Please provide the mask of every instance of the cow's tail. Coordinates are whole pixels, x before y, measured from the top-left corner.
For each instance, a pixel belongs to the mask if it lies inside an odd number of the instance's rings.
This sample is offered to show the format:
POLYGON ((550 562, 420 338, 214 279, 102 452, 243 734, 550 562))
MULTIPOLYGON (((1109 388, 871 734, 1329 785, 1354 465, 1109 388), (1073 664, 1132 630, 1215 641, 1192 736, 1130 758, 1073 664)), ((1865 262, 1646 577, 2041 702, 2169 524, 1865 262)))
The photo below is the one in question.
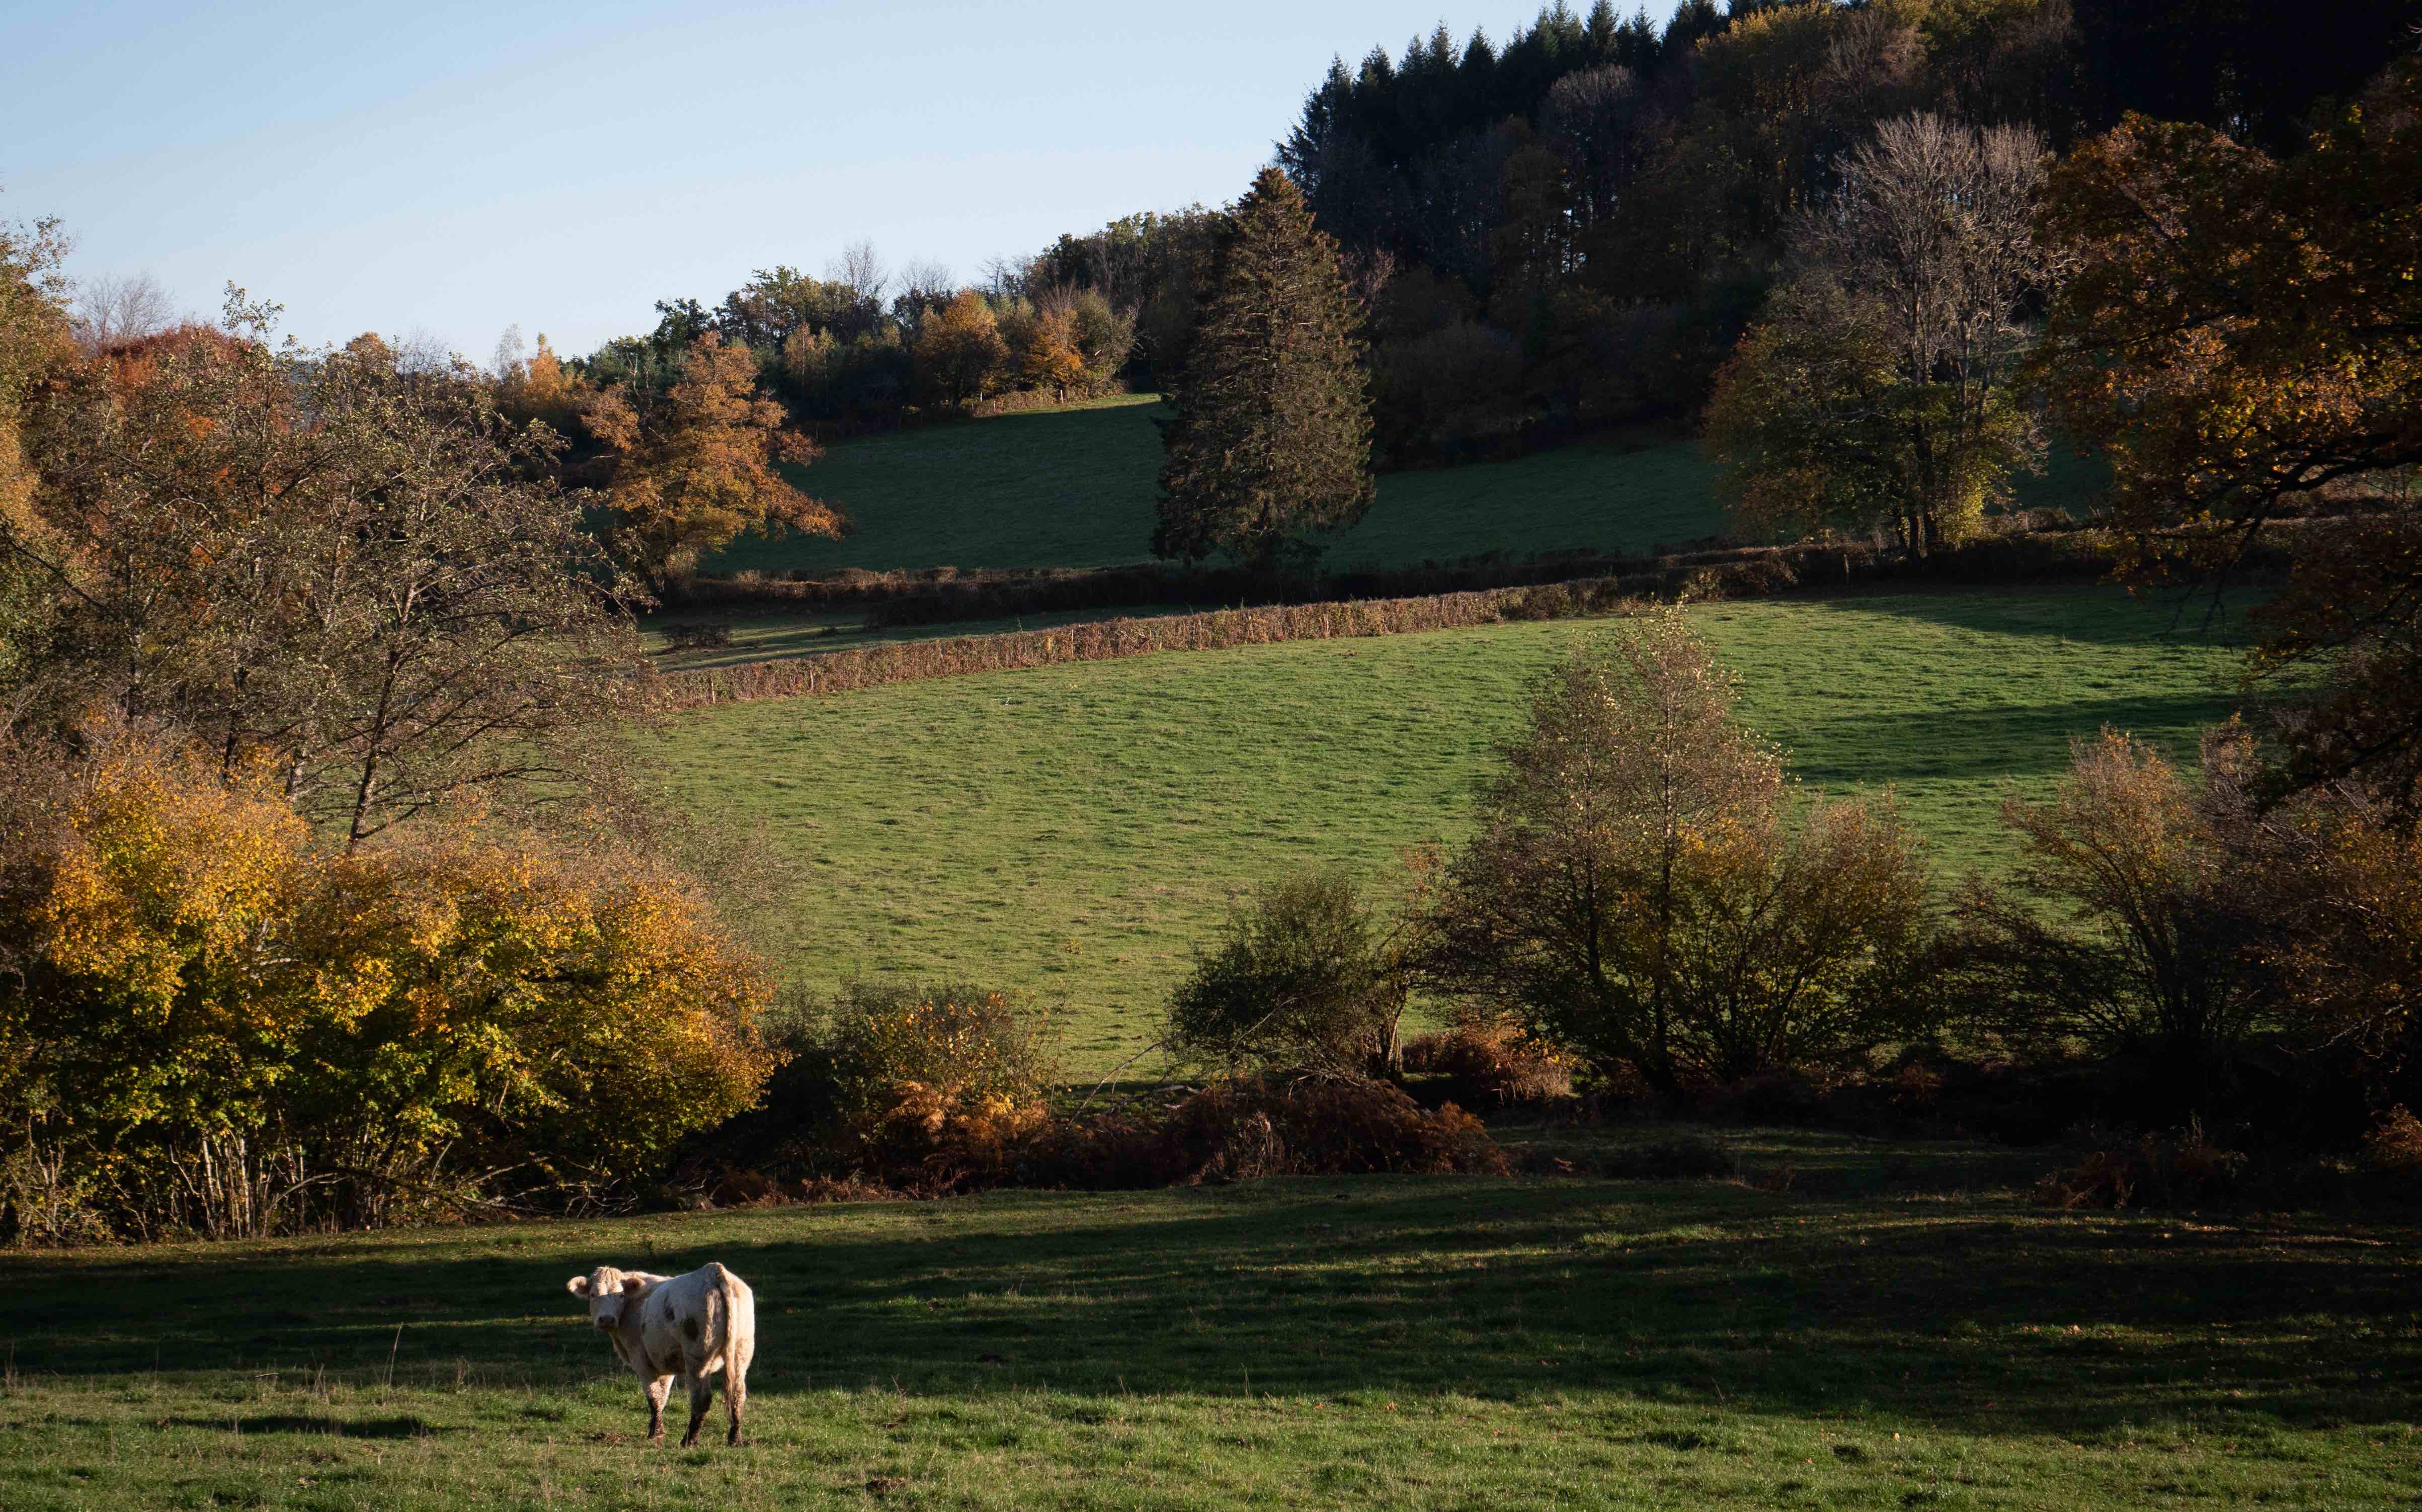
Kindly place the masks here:
POLYGON ((707 1358, 700 1374, 708 1376, 724 1369, 730 1352, 733 1312, 733 1287, 736 1278, 718 1262, 709 1262, 707 1269, 713 1272, 713 1285, 708 1290, 704 1302, 706 1315, 703 1346, 707 1358))

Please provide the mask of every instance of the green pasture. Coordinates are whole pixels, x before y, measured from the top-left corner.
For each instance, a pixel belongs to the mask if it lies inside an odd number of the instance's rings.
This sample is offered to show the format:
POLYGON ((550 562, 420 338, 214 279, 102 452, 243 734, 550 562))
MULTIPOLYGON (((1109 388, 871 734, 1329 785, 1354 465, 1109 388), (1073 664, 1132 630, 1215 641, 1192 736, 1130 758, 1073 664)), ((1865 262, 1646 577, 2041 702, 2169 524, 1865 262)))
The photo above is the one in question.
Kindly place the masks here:
MULTIPOLYGON (((707 572, 967 568, 1103 567, 1148 560, 1162 448, 1155 420, 1170 413, 1152 395, 1082 408, 1021 413, 836 444, 795 480, 850 515, 857 531, 844 540, 743 538, 704 566, 707 572)), ((1382 476, 1377 502, 1360 525, 1328 541, 1326 559, 1331 566, 1403 566, 1498 552, 1515 559, 1564 549, 1638 550, 1706 537, 1722 528, 1708 491, 1713 471, 1693 442, 1662 442, 1647 446, 1592 442, 1506 462, 1382 476)))
MULTIPOLYGON (((841 507, 857 527, 845 540, 743 538, 704 565, 707 572, 806 570, 815 576, 845 569, 1104 567, 1148 560, 1161 450, 1156 421, 1171 413, 1153 396, 1129 396, 1076 408, 1021 413, 842 442, 794 477, 807 490, 841 507)), ((1639 553, 1723 534, 1725 522, 1712 493, 1716 471, 1696 442, 1640 437, 1579 443, 1508 461, 1390 474, 1378 478, 1377 501, 1360 526, 1327 539, 1324 561, 1332 568, 1399 567, 1496 553, 1516 560, 1556 552, 1639 553)), ((2075 508, 2105 484, 2101 466, 2058 447, 2044 476, 2021 480, 2021 503, 2075 508)))
POLYGON ((2012 1188, 2044 1160, 1948 1146, 1870 1147, 1819 1136, 1739 1136, 1746 1182, 1360 1177, 1103 1195, 1038 1193, 0 1257, 0 1317, 11 1362, 0 1383, 0 1504, 15 1512, 221 1506, 430 1512, 461 1508, 1228 1508, 2101 1509, 2167 1507, 2389 1508, 2422 1497, 2422 1326, 2410 1227, 2322 1219, 2062 1215, 2029 1208, 2012 1188), (650 1446, 638 1390, 588 1327, 563 1279, 603 1261, 677 1273, 716 1258, 756 1289, 760 1336, 747 1446, 650 1446))
MULTIPOLYGON (((1601 622, 1563 621, 1376 639, 1297 643, 931 680, 826 697, 738 705, 671 718, 653 735, 677 797, 705 815, 761 826, 787 875, 773 934, 779 967, 794 980, 826 990, 852 977, 962 980, 1030 990, 1064 1005, 1071 1070, 1099 1075, 1149 1040, 1167 993, 1237 891, 1311 863, 1335 864, 1384 882, 1403 848, 1463 834, 1472 786, 1522 719, 1530 681, 1601 622)), ((2108 724, 2159 740, 2192 760, 2196 731, 2233 707, 2234 649, 2113 588, 2074 587, 1722 602, 1690 612, 1744 683, 1741 717, 1788 748, 1803 781, 1838 793, 1895 789, 1945 881, 1967 868, 2006 866, 2012 849, 1996 813, 2005 792, 2042 794, 2067 764, 2068 740, 2108 724)))

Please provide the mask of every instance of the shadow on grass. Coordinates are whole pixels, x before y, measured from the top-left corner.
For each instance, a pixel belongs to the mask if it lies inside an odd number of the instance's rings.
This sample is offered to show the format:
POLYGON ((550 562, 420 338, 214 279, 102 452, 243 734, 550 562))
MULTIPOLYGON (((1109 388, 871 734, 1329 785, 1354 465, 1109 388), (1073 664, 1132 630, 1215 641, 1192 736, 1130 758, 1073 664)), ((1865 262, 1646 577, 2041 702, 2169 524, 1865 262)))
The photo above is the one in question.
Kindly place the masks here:
MULTIPOLYGON (((1844 787, 1916 778, 2022 777, 2065 772, 2070 765, 2069 740, 2109 727, 2141 734, 2198 729, 2225 719, 2233 701, 2223 690, 2206 694, 2141 694, 2011 707, 1903 710, 1813 721, 1794 734, 1807 750, 1828 753, 1830 759, 1801 758, 1795 771, 1805 783, 1844 787)), ((2192 758, 2196 746, 2190 738, 2179 754, 2192 758)))
POLYGON ((3 1270, 19 1369, 72 1378, 284 1364, 376 1376, 396 1348, 398 1384, 445 1379, 570 1384, 613 1369, 562 1293, 564 1275, 604 1259, 676 1271, 715 1256, 750 1280, 760 1299, 759 1395, 876 1383, 914 1393, 1237 1394, 1455 1393, 1510 1401, 1603 1389, 1784 1414, 1882 1410, 1972 1431, 2093 1434, 2124 1423, 2206 1416, 2311 1424, 2410 1418, 2422 1353, 2404 1232, 2323 1224, 2285 1227, 2052 1215, 1974 1199, 1792 1197, 1728 1184, 1383 1179, 1284 1181, 1225 1189, 1093 1197, 1019 1193, 939 1205, 789 1209, 522 1231, 547 1246, 540 1255, 449 1257, 425 1236, 409 1245, 367 1239, 286 1258, 206 1251, 163 1286, 158 1261, 15 1261, 3 1270), (301 1307, 312 1319, 262 1335, 266 1314, 301 1307), (174 1295, 174 1327, 146 1323, 154 1304, 174 1295))
POLYGON ((410 1440, 469 1431, 463 1427, 433 1425, 417 1416, 402 1415, 366 1419, 348 1419, 334 1415, 265 1414, 261 1415, 204 1418, 177 1416, 164 1421, 165 1426, 216 1430, 233 1428, 244 1434, 307 1434, 378 1440, 410 1440))
POLYGON ((1869 590, 1827 596, 1847 608, 1985 633, 2030 637, 2052 636, 2084 645, 2110 647, 2160 646, 2240 648, 2251 642, 2244 613, 2269 597, 2269 591, 2241 585, 2225 595, 2216 609, 2208 588, 2167 588, 2132 598, 2117 585, 2075 586, 2016 583, 1947 590, 1930 584, 1877 584, 1869 590))

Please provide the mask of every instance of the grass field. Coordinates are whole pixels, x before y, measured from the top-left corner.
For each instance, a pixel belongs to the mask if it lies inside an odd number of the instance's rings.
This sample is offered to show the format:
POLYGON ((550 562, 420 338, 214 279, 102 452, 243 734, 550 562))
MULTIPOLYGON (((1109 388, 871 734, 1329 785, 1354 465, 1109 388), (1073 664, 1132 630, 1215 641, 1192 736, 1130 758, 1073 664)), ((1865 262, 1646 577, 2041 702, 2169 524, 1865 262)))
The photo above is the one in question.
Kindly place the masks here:
MULTIPOLYGON (((664 753, 681 795, 703 812, 762 823, 795 876, 778 927, 779 965, 796 980, 826 989, 851 977, 952 978, 1032 990, 1066 1005, 1071 1069, 1095 1075, 1150 1038, 1162 1001, 1235 891, 1309 863, 1332 863, 1378 878, 1403 847, 1462 834, 1472 785, 1522 718, 1525 685, 1570 646, 1604 625, 1572 620, 1373 640, 1311 642, 943 679, 827 697, 731 706, 670 720, 664 753)), ((2011 850, 1995 814, 2004 791, 2042 792, 2066 765, 2068 738, 2109 724, 2161 740, 2190 758, 2195 731, 2230 709, 2231 649, 2190 633, 2168 637, 2170 615, 2100 587, 1751 601, 1700 607, 1693 618, 1744 680, 1743 718, 1790 749, 1805 782, 1840 792, 1895 787, 1943 874, 2005 865, 2011 850)))
MULTIPOLYGON (((1147 560, 1161 451, 1155 420, 1170 413, 1152 396, 1135 396, 1066 410, 1029 412, 851 441, 835 445, 797 480, 851 515, 857 532, 843 541, 744 538, 704 566, 709 573, 804 569, 816 575, 844 569, 1100 567, 1147 560)), ((1722 534, 1725 522, 1711 495, 1714 469, 1695 442, 1653 440, 1584 442, 1505 462, 1392 474, 1379 478, 1377 501, 1361 524, 1327 541, 1325 562, 1334 568, 1397 567, 1498 553, 1516 560, 1557 551, 1640 552, 1722 534)), ((2102 486, 2101 470, 2063 451, 2044 477, 2022 480, 2021 502, 2068 506, 2102 486)))
POLYGON ((14 1512, 215 1506, 311 1509, 930 1507, 1002 1508, 1900 1508, 2391 1507, 2422 1497, 2413 1228, 2320 1220, 2052 1215, 2026 1207, 2008 1188, 2043 1161, 1950 1146, 1865 1147, 1816 1136, 1738 1136, 1761 1184, 1363 1177, 1097 1196, 1014 1192, 938 1204, 860 1205, 1 1258, 0 1504, 14 1512), (758 1292, 749 1446, 686 1451, 645 1445, 639 1395, 562 1286, 601 1261, 677 1272, 716 1257, 758 1292))

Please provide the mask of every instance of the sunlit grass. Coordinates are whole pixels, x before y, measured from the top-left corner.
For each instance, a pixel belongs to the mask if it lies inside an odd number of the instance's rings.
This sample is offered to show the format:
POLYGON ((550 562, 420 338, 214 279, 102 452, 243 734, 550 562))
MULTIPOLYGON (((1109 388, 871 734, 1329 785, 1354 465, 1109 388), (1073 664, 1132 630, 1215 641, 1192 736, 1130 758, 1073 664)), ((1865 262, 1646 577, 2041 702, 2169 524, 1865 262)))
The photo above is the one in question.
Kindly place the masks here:
MULTIPOLYGON (((949 977, 1033 990, 1067 1003, 1074 1068, 1098 1073, 1146 1040, 1167 991, 1236 890, 1313 862, 1382 877, 1403 847, 1462 835, 1472 785, 1522 718, 1525 686, 1570 645, 1605 628, 1586 620, 1186 654, 904 684, 830 697, 734 706, 670 720, 667 753, 683 800, 708 813, 758 822, 799 873, 779 927, 779 965, 796 979, 826 988, 854 976, 949 977)), ((1788 747, 1804 782, 1838 792, 1895 788, 1942 875, 2007 865, 2011 845, 1995 816, 2005 792, 2042 793, 2066 764, 2068 739, 2109 724, 2159 740, 2191 758, 2197 728, 2226 715, 2236 654, 2113 589, 2074 588, 1718 603, 1691 614, 1743 680, 1742 718, 1788 747)))
POLYGON ((782 1506, 1127 1507, 2127 1508, 2197 1504, 2351 1508, 2412 1504, 2418 1350, 2410 1228, 2331 1223, 2044 1214, 2012 1194, 2027 1157, 1942 1146, 1880 1150, 1828 1136, 1738 1136, 1753 1167, 1796 1166, 1788 1192, 1731 1184, 1447 1178, 1311 1179, 1109 1196, 1014 1192, 943 1204, 852 1206, 0 1259, 13 1365, 0 1392, 0 1504, 14 1512, 196 1506, 350 1508, 782 1506), (649 1448, 638 1394, 563 1292, 564 1276, 604 1261, 677 1271, 713 1257, 741 1272, 760 1298, 749 1448, 649 1448))

